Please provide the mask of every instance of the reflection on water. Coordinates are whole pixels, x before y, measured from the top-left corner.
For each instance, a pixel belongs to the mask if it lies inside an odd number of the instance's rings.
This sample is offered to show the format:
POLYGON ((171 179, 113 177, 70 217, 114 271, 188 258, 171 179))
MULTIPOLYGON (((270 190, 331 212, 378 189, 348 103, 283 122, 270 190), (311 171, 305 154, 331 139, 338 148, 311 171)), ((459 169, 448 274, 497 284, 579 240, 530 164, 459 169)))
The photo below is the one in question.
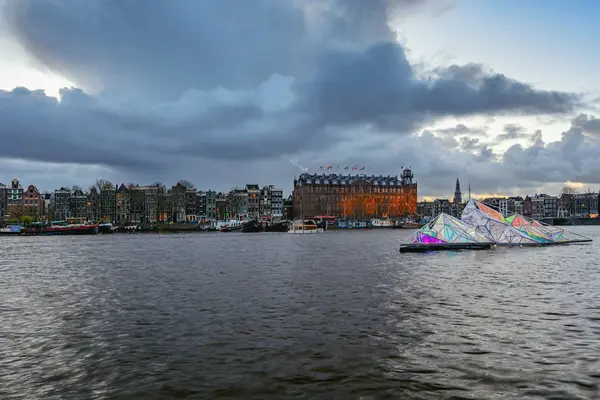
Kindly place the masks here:
MULTIPOLYGON (((311 398, 370 399, 393 398, 421 399, 478 398, 496 399, 533 398, 600 398, 600 280, 597 245, 429 254, 398 254, 398 243, 410 233, 403 231, 373 231, 369 232, 336 232, 304 236, 281 234, 112 235, 97 237, 48 237, 0 238, 0 399, 97 398, 311 398)), ((600 228, 575 228, 600 242, 600 228)))

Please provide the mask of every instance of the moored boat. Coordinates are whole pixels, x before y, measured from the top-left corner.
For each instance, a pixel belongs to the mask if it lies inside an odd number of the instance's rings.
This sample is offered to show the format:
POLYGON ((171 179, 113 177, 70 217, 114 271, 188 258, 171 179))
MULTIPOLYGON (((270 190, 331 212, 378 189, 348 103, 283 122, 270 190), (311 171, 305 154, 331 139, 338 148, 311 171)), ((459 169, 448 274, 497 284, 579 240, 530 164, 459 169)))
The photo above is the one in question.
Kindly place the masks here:
POLYGON ((267 231, 265 232, 287 232, 289 229, 290 225, 288 221, 282 221, 276 223, 267 225, 265 230, 267 231))
POLYGON ((0 228, 0 235, 4 236, 9 235, 11 236, 24 234, 21 228, 21 226, 17 225, 13 225, 5 228, 0 228))
POLYGON ((383 219, 376 218, 372 219, 371 219, 370 223, 373 228, 392 228, 394 225, 392 221, 387 219, 383 219))
POLYGON ((261 223, 255 220, 253 220, 243 224, 241 228, 241 231, 245 233, 257 233, 262 231, 262 227, 261 223))
POLYGON ((294 221, 292 225, 288 231, 288 233, 293 234, 310 234, 323 233, 324 229, 319 227, 315 221, 311 220, 306 220, 302 221, 294 221))
POLYGON ((47 227, 39 228, 35 228, 35 232, 31 232, 31 234, 48 235, 90 235, 99 233, 99 229, 98 225, 94 224, 75 224, 71 225, 55 225, 47 227))
POLYGON ((104 234, 110 234, 115 233, 115 231, 119 228, 115 227, 112 223, 103 223, 98 225, 98 229, 99 233, 104 234))

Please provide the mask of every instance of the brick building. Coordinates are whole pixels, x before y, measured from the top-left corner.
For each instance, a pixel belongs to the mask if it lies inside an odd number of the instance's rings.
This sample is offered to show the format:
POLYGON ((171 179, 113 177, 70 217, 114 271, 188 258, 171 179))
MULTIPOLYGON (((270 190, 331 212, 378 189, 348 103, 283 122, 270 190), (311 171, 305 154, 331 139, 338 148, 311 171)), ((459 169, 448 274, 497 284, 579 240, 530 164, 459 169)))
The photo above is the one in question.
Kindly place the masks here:
POLYGON ((309 218, 320 215, 336 216, 342 218, 363 220, 373 218, 395 218, 417 214, 417 183, 413 181, 413 175, 410 169, 404 169, 400 178, 396 176, 379 176, 327 174, 314 174, 302 173, 299 178, 294 180, 293 201, 293 213, 295 218, 309 218))

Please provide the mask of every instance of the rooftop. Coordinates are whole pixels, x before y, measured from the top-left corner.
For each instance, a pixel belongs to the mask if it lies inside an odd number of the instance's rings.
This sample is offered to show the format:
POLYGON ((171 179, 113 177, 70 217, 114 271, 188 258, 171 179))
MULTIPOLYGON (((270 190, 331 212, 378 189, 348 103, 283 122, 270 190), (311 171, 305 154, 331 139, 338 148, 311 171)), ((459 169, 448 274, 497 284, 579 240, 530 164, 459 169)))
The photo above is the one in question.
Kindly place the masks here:
POLYGON ((302 173, 295 181, 296 184, 315 184, 348 185, 358 181, 365 181, 374 185, 389 186, 400 185, 401 181, 398 176, 368 175, 358 175, 360 174, 353 175, 331 174, 316 174, 302 173))

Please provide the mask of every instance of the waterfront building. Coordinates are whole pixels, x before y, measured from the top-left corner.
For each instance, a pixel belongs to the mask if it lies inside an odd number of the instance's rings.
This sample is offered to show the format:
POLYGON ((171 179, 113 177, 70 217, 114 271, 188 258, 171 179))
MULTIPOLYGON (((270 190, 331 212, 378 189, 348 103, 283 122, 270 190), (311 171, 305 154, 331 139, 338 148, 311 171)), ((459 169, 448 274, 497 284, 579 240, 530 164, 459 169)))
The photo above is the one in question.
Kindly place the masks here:
POLYGON ((122 183, 118 188, 116 194, 116 201, 115 199, 116 207, 116 223, 119 225, 123 225, 130 222, 130 192, 128 188, 122 183))
POLYGON ((11 182, 7 189, 7 196, 6 201, 7 215, 10 216, 11 208, 17 207, 21 207, 23 204, 23 193, 24 191, 22 186, 17 178, 14 178, 11 182))
POLYGON ((433 202, 433 215, 436 216, 440 214, 441 213, 443 213, 451 215, 453 214, 453 208, 451 202, 447 199, 435 199, 433 202))
POLYGON ((530 196, 526 196, 523 202, 523 216, 527 217, 531 217, 533 213, 533 207, 532 200, 530 196))
POLYGON ((558 217, 558 198, 554 196, 546 195, 545 194, 544 201, 544 217, 549 218, 554 218, 558 217))
POLYGON ((23 198, 22 202, 25 209, 25 214, 38 218, 43 214, 43 204, 40 193, 35 185, 29 185, 27 189, 23 193, 23 198))
POLYGON ((80 189, 75 189, 68 198, 69 204, 69 217, 87 220, 89 217, 88 198, 86 194, 80 189))
POLYGON ((197 204, 197 198, 198 190, 191 188, 187 188, 185 192, 185 217, 186 221, 194 221, 198 220, 198 216, 199 214, 197 204))
POLYGON ((431 218, 435 216, 433 202, 429 201, 422 201, 417 203, 417 213, 420 217, 425 218, 431 218))
POLYGON ((201 220, 215 220, 218 218, 216 208, 217 210, 217 192, 210 190, 206 191, 201 191, 196 194, 197 202, 198 218, 201 220))
POLYGON ((62 187, 54 191, 53 208, 53 219, 63 221, 71 217, 70 208, 70 202, 71 192, 68 188, 62 187))
POLYGON ((272 185, 266 185, 260 190, 259 213, 261 217, 268 218, 274 221, 279 220, 283 217, 283 190, 272 185))
POLYGON ((6 185, 0 183, 0 222, 6 219, 7 211, 7 193, 8 189, 6 185))
POLYGON ((173 206, 172 215, 170 215, 171 221, 178 223, 186 221, 186 187, 179 182, 174 186, 172 186, 171 192, 172 198, 172 202, 173 206))
POLYGON ((271 201, 272 202, 270 190, 269 190, 268 186, 264 186, 260 191, 259 210, 259 215, 261 219, 271 219, 272 209, 271 201))
POLYGON ((320 215, 327 215, 340 217, 346 219, 364 220, 374 218, 396 218, 416 214, 417 208, 417 184, 413 180, 413 175, 410 169, 404 169, 401 177, 393 176, 322 174, 314 174, 304 173, 294 180, 293 200, 294 218, 310 218, 320 215))
POLYGON ((246 184, 247 202, 247 217, 253 219, 258 219, 260 212, 260 190, 258 184, 246 184))
POLYGON ((544 206, 545 201, 544 199, 546 195, 540 194, 541 195, 536 194, 531 200, 532 206, 532 210, 531 217, 535 219, 539 219, 544 217, 545 213, 544 206))
POLYGON ((105 182, 100 190, 100 217, 101 221, 106 222, 114 222, 116 219, 116 189, 113 184, 109 182, 105 182))
POLYGON ((136 223, 142 223, 147 222, 146 217, 146 192, 145 187, 141 187, 136 185, 136 186, 130 188, 130 203, 129 207, 130 213, 129 218, 131 222, 136 223))
POLYGON ((216 219, 222 221, 229 219, 229 211, 231 207, 229 203, 229 196, 220 192, 215 199, 215 209, 216 219))
POLYGON ((46 192, 41 194, 41 199, 43 206, 43 216, 48 217, 50 213, 51 209, 52 195, 51 193, 46 192))
POLYGON ((205 219, 213 220, 217 220, 216 205, 217 194, 214 190, 209 190, 205 192, 205 206, 204 210, 205 219))
POLYGON ((289 195, 287 199, 283 201, 283 220, 292 220, 293 218, 293 196, 289 195))
POLYGON ((573 206, 572 212, 573 216, 580 217, 585 217, 594 214, 598 214, 598 193, 587 192, 589 193, 574 194, 573 197, 572 208, 573 206))
POLYGON ((198 211, 198 218, 201 220, 206 220, 207 218, 206 213, 207 215, 206 204, 206 197, 207 197, 205 192, 199 191, 196 195, 196 207, 198 211))
POLYGON ((97 188, 93 186, 87 195, 87 202, 88 210, 87 212, 89 221, 97 222, 101 220, 101 208, 100 206, 101 202, 101 198, 97 188))
POLYGON ((174 221, 173 210, 174 210, 173 195, 171 190, 168 190, 166 186, 162 185, 159 185, 150 191, 149 195, 156 196, 156 206, 155 204, 156 213, 154 217, 150 217, 151 221, 163 222, 165 223, 174 221))
POLYGON ((244 189, 234 189, 228 193, 228 203, 227 201, 228 209, 227 214, 229 218, 239 220, 243 220, 248 218, 248 192, 244 189))
POLYGON ((515 196, 517 197, 509 197, 508 208, 508 213, 509 215, 516 214, 523 215, 523 198, 519 196, 515 196))

